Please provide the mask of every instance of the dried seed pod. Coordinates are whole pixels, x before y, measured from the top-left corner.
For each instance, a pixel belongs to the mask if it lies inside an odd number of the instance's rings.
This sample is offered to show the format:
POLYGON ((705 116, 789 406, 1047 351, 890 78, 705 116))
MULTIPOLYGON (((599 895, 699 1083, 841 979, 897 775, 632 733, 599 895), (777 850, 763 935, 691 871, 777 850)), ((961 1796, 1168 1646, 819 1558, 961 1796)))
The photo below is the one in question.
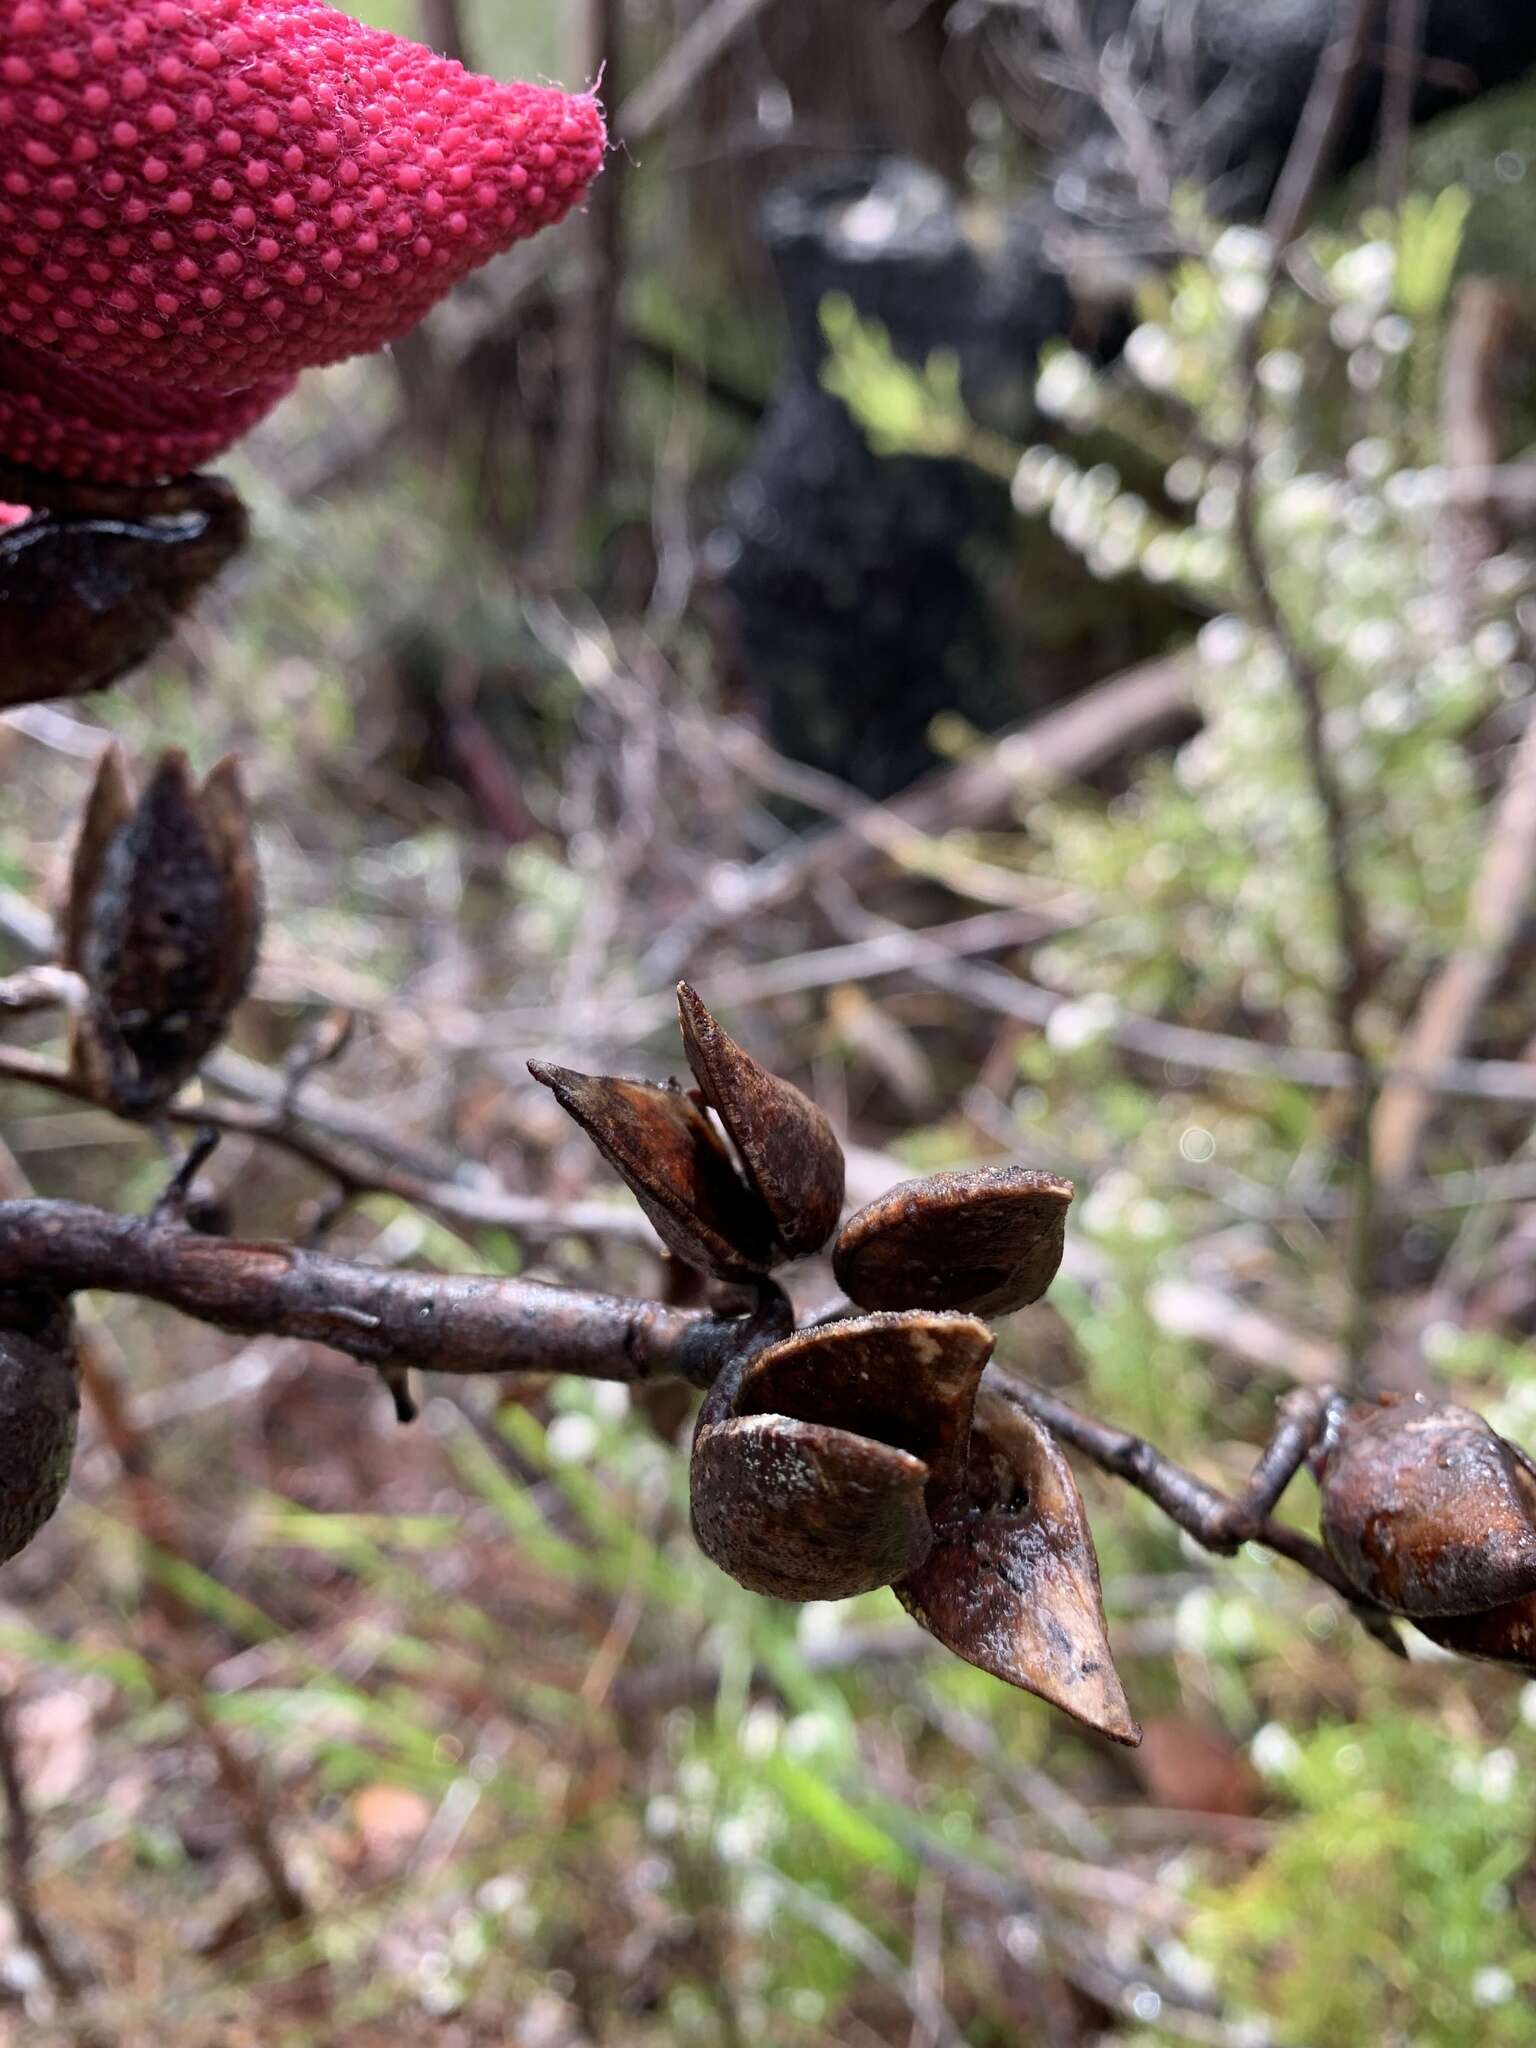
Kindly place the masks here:
POLYGON ((708 1556, 750 1589, 788 1599, 839 1599, 897 1581, 922 1562, 933 1539, 927 1499, 954 1484, 963 1470, 973 1402, 993 1341, 985 1326, 965 1315, 881 1315, 802 1331, 767 1347, 712 1394, 700 1416, 690 1476, 695 1535, 708 1556))
POLYGON ((838 1235, 833 1257, 835 1277, 850 1299, 864 1307, 892 1309, 960 1309, 995 1318, 1037 1301, 1053 1279, 1063 1254, 1066 1214, 1074 1192, 1070 1181, 1022 1166, 947 1173, 900 1184, 852 1216, 838 1235))
POLYGON ((1473 1614, 1416 1618, 1414 1625, 1434 1642, 1463 1657, 1496 1663, 1536 1676, 1536 1593, 1473 1614))
POLYGON ((135 808, 121 816, 124 788, 120 764, 103 763, 78 844, 64 933, 67 955, 87 984, 91 1000, 76 1032, 76 1065, 102 1098, 126 1114, 152 1114, 170 1099, 221 1038, 254 970, 260 932, 260 895, 248 812, 234 761, 225 759, 198 788, 182 753, 165 754, 135 808))
POLYGON ((763 1351, 746 1370, 731 1408, 735 1416, 774 1413, 830 1426, 904 1450, 926 1463, 934 1486, 948 1489, 963 1475, 976 1390, 995 1343, 991 1332, 974 1317, 939 1312, 881 1313, 806 1329, 763 1351))
POLYGON ((34 1294, 0 1294, 0 1563, 23 1550, 56 1510, 67 1486, 76 1437, 79 1406, 78 1364, 72 1314, 66 1302, 34 1294))
POLYGON ((625 1181, 668 1248, 679 1257, 724 1279, 766 1272, 775 1261, 773 1221, 760 1197, 744 1183, 719 1136, 696 1104, 679 1089, 633 1080, 584 1075, 540 1061, 529 1061, 529 1072, 547 1087, 625 1181))
POLYGON ((683 1042, 690 1069, 740 1156, 749 1179, 771 1214, 779 1241, 791 1257, 820 1251, 837 1227, 844 1195, 845 1163, 841 1147, 826 1115, 797 1088, 768 1072, 724 1031, 690 985, 680 982, 677 992, 683 1042))
POLYGON ((984 1388, 976 1402, 966 1474, 935 1512, 935 1540, 928 1558, 894 1590, 916 1620, 955 1654, 1007 1682, 1019 1686, 1116 1741, 1132 1745, 1141 1740, 1113 1663, 1107 1635, 1096 1554, 1078 1490, 1066 1459, 1046 1430, 1001 1394, 984 1388))
POLYGON ((1319 1484, 1321 1534, 1330 1553, 1355 1588, 1376 1604, 1412 1619, 1480 1613, 1536 1591, 1536 1478, 1521 1454, 1481 1417, 1455 1405, 1417 1400, 1354 1406, 1345 1411, 1324 1454, 1319 1484))
POLYGON ((833 1427, 762 1413, 702 1428, 696 1438, 690 1478, 693 1529, 701 1550, 750 1591, 793 1601, 841 1599, 900 1579, 925 1558, 933 1537, 923 1498, 929 1475, 926 1464, 904 1451, 833 1427))
POLYGON ((243 545, 248 530, 244 508, 232 488, 217 478, 192 476, 167 485, 133 487, 84 485, 51 478, 26 482, 24 472, 9 472, 5 487, 23 491, 35 509, 26 521, 0 529, 0 708, 82 694, 108 686, 148 656, 172 632, 178 618, 243 545))
POLYGON ((109 846, 132 817, 134 805, 123 749, 114 742, 103 751, 74 847, 71 862, 68 897, 60 923, 59 950, 63 965, 83 974, 87 930, 109 846))

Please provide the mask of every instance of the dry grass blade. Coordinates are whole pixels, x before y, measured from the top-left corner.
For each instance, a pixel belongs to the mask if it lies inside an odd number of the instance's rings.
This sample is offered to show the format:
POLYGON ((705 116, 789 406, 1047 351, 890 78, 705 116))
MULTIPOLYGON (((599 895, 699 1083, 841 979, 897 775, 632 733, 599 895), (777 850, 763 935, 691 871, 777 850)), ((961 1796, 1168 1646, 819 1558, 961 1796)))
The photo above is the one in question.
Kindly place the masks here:
POLYGON ((885 1309, 958 1309, 995 1318, 1037 1301, 1055 1276, 1063 1254, 1066 1213, 1073 1196, 1072 1184, 1056 1175, 1019 1166, 947 1173, 899 1184, 850 1218, 837 1237, 833 1267, 841 1288, 861 1307, 885 1309))
POLYGON ((724 1278, 768 1270, 774 1261, 773 1221, 758 1196, 745 1184, 707 1118, 683 1091, 634 1080, 585 1075, 541 1061, 530 1061, 529 1072, 552 1092, 628 1185, 668 1248, 683 1260, 724 1278))
POLYGON ((906 1609, 950 1650, 980 1668, 1033 1694, 1116 1741, 1134 1745, 1140 1738, 1112 1660, 1106 1629, 1096 1555, 1080 1497, 1066 1459, 1044 1427, 989 1389, 978 1397, 967 1476, 939 1516, 934 1547, 927 1561, 895 1590, 906 1609))
POLYGON ((689 984, 681 983, 677 990, 682 1037, 688 1062, 700 1087, 739 1152, 748 1176, 771 1213, 780 1242, 792 1257, 820 1251, 837 1227, 843 1201, 845 1169, 842 1149, 827 1117, 798 1088, 768 1072, 727 1034, 689 984))

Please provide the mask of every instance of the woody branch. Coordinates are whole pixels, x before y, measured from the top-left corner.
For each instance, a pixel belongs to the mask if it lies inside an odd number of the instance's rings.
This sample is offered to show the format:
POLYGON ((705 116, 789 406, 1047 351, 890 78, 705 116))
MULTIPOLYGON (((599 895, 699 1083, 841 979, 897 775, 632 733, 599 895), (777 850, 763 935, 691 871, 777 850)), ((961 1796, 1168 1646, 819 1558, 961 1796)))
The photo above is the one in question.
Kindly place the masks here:
POLYGON ((365 1363, 464 1375, 536 1369, 626 1383, 673 1377, 708 1386, 726 1360, 766 1327, 789 1326, 775 1289, 756 1316, 736 1319, 513 1278, 452 1276, 381 1270, 279 1243, 230 1240, 66 1201, 32 1200, 0 1204, 0 1288, 65 1295, 85 1289, 131 1294, 235 1333, 296 1338, 324 1343, 365 1363))

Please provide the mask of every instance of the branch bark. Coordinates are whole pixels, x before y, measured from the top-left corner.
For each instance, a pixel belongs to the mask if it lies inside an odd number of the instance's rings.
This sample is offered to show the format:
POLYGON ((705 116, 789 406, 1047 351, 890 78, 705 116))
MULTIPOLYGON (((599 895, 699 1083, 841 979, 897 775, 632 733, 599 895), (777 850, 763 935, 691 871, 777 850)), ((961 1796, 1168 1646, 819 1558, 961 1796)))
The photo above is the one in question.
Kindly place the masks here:
POLYGON ((515 1279, 451 1276, 380 1270, 278 1243, 227 1240, 69 1202, 37 1200, 0 1204, 0 1288, 22 1286, 65 1294, 93 1288, 151 1299, 225 1330, 322 1342, 370 1365, 463 1374, 540 1370, 630 1383, 675 1376, 705 1386, 749 1337, 755 1322, 515 1279))

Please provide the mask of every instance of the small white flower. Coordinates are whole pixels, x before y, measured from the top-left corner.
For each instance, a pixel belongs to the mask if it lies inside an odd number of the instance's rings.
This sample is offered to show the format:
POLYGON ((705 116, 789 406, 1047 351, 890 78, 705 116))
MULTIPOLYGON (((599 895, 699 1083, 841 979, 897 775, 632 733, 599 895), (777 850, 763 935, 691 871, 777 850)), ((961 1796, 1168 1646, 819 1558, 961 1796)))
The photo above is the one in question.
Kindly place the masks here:
POLYGON ((1093 368, 1086 358, 1070 350, 1061 350, 1052 355, 1043 366, 1036 383, 1036 402, 1043 413, 1070 421, 1085 421, 1094 417, 1099 405, 1099 391, 1093 368))
POLYGON ((1272 241, 1261 231, 1253 227, 1235 226, 1224 229, 1211 250, 1210 261, 1213 268, 1229 272, 1244 271, 1264 272, 1271 265, 1274 253, 1272 241))
POLYGON ((1166 329, 1153 323, 1143 323, 1131 332, 1124 345, 1123 358, 1131 372, 1145 388, 1154 392, 1168 390, 1176 384, 1179 362, 1178 348, 1166 329))
POLYGON ((801 1648, 808 1651, 828 1650, 839 1641, 846 1627, 845 1609, 840 1602, 807 1602, 800 1608, 796 1623, 796 1637, 801 1648))
POLYGON ((1231 615, 1221 615, 1206 623, 1197 634, 1197 650, 1202 661, 1213 667, 1230 667, 1243 660, 1250 650, 1252 637, 1247 623, 1231 615))
POLYGON ((1255 1768, 1262 1776, 1281 1778, 1291 1775, 1301 1763, 1302 1753, 1293 1735, 1279 1722, 1270 1722, 1261 1727, 1254 1735, 1249 1746, 1250 1758, 1255 1768))
POLYGON ((1507 1970, 1497 1966, 1488 1966, 1478 1970, 1472 1979, 1471 1992, 1474 2003, 1484 2008, 1507 2003, 1514 1997, 1516 1989, 1515 1981, 1507 1970))
POLYGON ((1119 1012, 1115 999, 1107 993, 1096 993, 1076 1001, 1062 1004, 1051 1016, 1046 1025, 1045 1034, 1048 1044, 1057 1051, 1074 1052, 1099 1042, 1114 1028, 1119 1012))
POLYGON ((1263 310, 1269 293, 1263 277, 1244 272, 1231 275, 1223 279, 1219 288, 1219 296, 1224 309, 1235 319, 1242 321, 1254 320, 1263 310))
POLYGON ((549 1456, 557 1463, 580 1463, 589 1460, 597 1446, 600 1433, 596 1421, 589 1415, 577 1412, 567 1412, 556 1416, 547 1427, 545 1442, 549 1456))
POLYGON ((1281 398, 1296 397, 1302 389, 1304 380, 1304 364, 1299 354, 1291 350, 1275 349, 1265 352, 1258 365, 1257 374, 1261 387, 1272 395, 1281 398))
POLYGON ((1344 253, 1332 266, 1331 281, 1336 291, 1346 300, 1383 308, 1391 292, 1396 274, 1396 252, 1391 244, 1379 240, 1366 243, 1344 253))
POLYGON ((1508 621, 1495 621, 1481 627, 1475 635, 1472 644, 1473 652, 1478 661, 1488 668, 1499 667, 1514 658, 1519 649, 1519 638, 1516 629, 1508 621))

